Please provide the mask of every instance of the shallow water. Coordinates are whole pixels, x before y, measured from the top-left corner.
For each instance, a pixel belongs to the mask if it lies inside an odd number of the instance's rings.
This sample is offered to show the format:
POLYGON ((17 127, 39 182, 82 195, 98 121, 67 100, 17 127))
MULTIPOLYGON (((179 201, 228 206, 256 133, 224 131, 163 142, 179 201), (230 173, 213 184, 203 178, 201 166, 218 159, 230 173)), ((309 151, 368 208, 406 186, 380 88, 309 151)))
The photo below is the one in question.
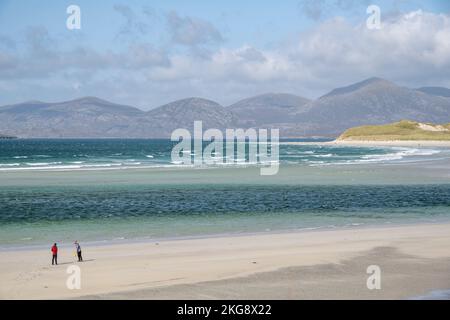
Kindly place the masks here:
POLYGON ((168 158, 172 143, 161 140, 153 141, 143 140, 96 140, 92 141, 80 140, 66 141, 18 140, 0 143, 0 165, 20 161, 19 170, 5 170, 0 172, 0 246, 4 247, 57 242, 69 243, 75 239, 86 241, 149 239, 305 229, 348 227, 397 223, 438 222, 450 220, 450 158, 448 149, 323 147, 324 146, 281 146, 280 170, 276 176, 261 176, 257 166, 243 166, 186 168, 171 164, 168 158), (76 159, 72 155, 84 155, 86 170, 72 169, 56 170, 53 163, 46 170, 34 169, 44 165, 41 158, 46 157, 45 163, 60 162, 62 167, 76 159), (94 164, 128 163, 132 161, 156 164, 148 168, 142 165, 130 166, 120 165, 121 170, 109 170, 104 166, 93 167, 94 164))
POLYGON ((6 189, 0 190, 0 204, 1 244, 21 244, 51 242, 55 240, 62 242, 74 239, 99 240, 177 237, 213 234, 261 232, 277 230, 321 228, 393 223, 432 222, 450 219, 450 185, 378 186, 225 186, 205 185, 193 188, 177 187, 99 187, 65 188, 56 187, 44 188, 31 188, 24 190, 6 189))
POLYGON ((438 290, 432 291, 425 295, 411 298, 411 300, 450 300, 450 289, 448 290, 438 290))

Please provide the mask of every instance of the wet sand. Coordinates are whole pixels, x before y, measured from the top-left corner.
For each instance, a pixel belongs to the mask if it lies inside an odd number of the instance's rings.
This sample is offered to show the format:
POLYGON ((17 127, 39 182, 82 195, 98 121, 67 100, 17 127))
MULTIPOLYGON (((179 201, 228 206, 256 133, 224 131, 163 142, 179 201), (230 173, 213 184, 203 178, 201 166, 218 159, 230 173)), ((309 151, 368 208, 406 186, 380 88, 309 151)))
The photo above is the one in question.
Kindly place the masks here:
POLYGON ((77 263, 72 250, 62 248, 59 257, 60 266, 51 266, 49 248, 39 249, 5 250, 0 252, 0 278, 1 284, 0 299, 69 299, 73 298, 90 299, 190 299, 352 299, 403 299, 426 294, 433 290, 450 288, 450 224, 422 224, 418 225, 343 229, 339 230, 313 231, 235 236, 155 242, 83 246, 84 263, 77 263), (68 275, 65 270, 72 265, 78 265, 81 269, 81 290, 69 290, 66 285, 68 275), (371 265, 378 265, 381 271, 381 290, 367 290, 367 268, 371 265))
POLYGON ((257 273, 249 276, 216 281, 203 282, 187 285, 177 285, 126 292, 87 296, 82 299, 233 299, 280 299, 287 300, 294 299, 298 300, 313 299, 405 299, 428 298, 431 291, 446 290, 450 287, 450 258, 426 259, 411 255, 404 254, 394 247, 377 247, 354 258, 335 263, 321 264, 309 266, 284 268, 276 271, 257 273), (370 274, 364 273, 368 266, 376 263, 380 266, 381 274, 380 289, 368 289, 366 283, 370 274))

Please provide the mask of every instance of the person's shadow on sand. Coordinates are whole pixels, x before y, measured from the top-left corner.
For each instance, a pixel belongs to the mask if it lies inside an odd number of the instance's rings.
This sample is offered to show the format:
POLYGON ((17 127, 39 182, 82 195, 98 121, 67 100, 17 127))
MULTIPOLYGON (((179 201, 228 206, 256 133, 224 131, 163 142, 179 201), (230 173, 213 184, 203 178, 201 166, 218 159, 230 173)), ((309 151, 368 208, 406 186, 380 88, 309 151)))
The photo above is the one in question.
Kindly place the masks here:
POLYGON ((75 263, 91 262, 97 260, 95 259, 86 259, 88 260, 84 260, 80 262, 79 261, 69 262, 65 262, 59 263, 56 265, 71 265, 75 263))

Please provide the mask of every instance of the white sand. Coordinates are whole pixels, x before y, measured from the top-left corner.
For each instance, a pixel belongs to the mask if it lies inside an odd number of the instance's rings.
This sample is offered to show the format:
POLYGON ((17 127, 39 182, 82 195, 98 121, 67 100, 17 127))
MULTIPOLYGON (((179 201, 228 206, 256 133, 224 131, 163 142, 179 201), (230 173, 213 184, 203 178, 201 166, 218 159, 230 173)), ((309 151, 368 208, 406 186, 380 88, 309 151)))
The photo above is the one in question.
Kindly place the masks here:
POLYGON ((403 147, 401 146, 408 147, 450 147, 450 141, 425 141, 427 140, 419 141, 421 140, 413 141, 404 141, 400 140, 386 141, 362 141, 340 140, 336 140, 328 144, 355 146, 398 146, 403 147))
MULTIPOLYGON (((51 266, 50 248, 43 250, 0 251, 0 299, 47 299, 81 297, 91 295, 122 294, 120 298, 173 298, 184 292, 184 297, 189 297, 191 285, 185 285, 184 289, 168 290, 164 296, 157 291, 152 294, 136 293, 145 290, 156 288, 164 289, 177 284, 192 284, 201 282, 228 279, 227 287, 235 294, 234 298, 258 297, 271 298, 272 291, 265 286, 260 290, 236 291, 238 287, 242 289, 242 281, 232 282, 237 277, 255 275, 263 272, 280 270, 287 267, 313 266, 321 264, 336 264, 378 247, 392 247, 402 254, 412 255, 421 261, 432 261, 429 259, 448 259, 450 255, 450 224, 430 224, 424 225, 369 228, 254 235, 187 240, 172 240, 159 243, 141 243, 99 246, 87 246, 82 243, 85 262, 77 263, 72 251, 61 249, 58 266, 51 266), (81 267, 81 290, 69 290, 66 286, 66 268, 75 263, 81 267)), ((348 269, 347 276, 355 276, 352 281, 356 281, 361 288, 365 288, 365 283, 359 284, 366 277, 365 268, 348 269)), ((324 281, 327 286, 346 285, 341 281, 329 283, 324 280, 329 275, 326 269, 318 269, 312 279, 324 281)), ((422 294, 435 287, 434 283, 416 281, 416 293, 422 294)), ((400 283, 396 287, 396 294, 384 297, 401 297, 414 294, 400 283)), ((444 287, 449 284, 449 272, 434 271, 434 275, 444 287)), ((311 291, 307 298, 325 298, 331 290, 327 289, 319 292, 311 291)), ((270 285, 283 284, 276 277, 272 277, 274 282, 270 285)), ((383 263, 384 254, 380 254, 376 262, 383 263)), ((273 290, 273 299, 282 296, 273 290)), ((194 297, 202 297, 202 291, 194 297)))
POLYGON ((410 147, 450 147, 450 141, 418 141, 404 141, 400 140, 384 141, 377 141, 373 140, 369 141, 349 140, 333 140, 335 141, 323 142, 282 142, 282 144, 301 145, 328 145, 351 146, 364 146, 369 147, 373 146, 410 147))

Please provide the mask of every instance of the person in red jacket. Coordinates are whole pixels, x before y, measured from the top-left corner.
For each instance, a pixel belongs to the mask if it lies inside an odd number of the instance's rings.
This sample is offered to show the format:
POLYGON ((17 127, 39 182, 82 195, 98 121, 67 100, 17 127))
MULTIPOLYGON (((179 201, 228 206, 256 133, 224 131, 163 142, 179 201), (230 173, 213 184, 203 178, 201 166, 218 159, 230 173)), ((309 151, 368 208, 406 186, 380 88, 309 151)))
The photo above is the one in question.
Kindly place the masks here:
POLYGON ((57 262, 57 258, 58 248, 56 243, 55 242, 51 249, 52 255, 52 265, 57 264, 55 265, 59 264, 57 262))

